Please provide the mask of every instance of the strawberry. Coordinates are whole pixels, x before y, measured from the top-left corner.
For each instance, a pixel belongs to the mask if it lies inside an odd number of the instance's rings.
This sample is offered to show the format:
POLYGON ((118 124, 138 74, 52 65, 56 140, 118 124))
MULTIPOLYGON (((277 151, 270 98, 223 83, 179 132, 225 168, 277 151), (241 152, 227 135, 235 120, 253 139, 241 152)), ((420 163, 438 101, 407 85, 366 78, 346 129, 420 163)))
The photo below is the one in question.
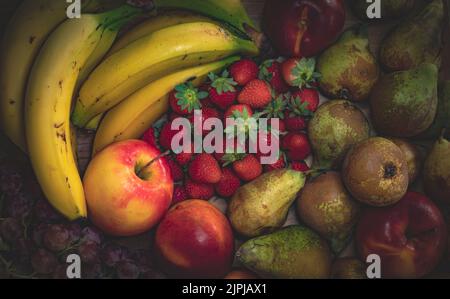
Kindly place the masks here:
POLYGON ((291 168, 294 170, 302 172, 305 172, 310 170, 309 166, 303 161, 293 161, 291 164, 291 168))
POLYGON ((230 71, 231 75, 235 82, 237 82, 240 86, 244 86, 249 82, 254 79, 258 77, 259 70, 258 66, 253 60, 249 59, 243 59, 237 62, 236 62, 230 67, 230 71))
POLYGON ((248 182, 253 180, 260 176, 262 173, 262 166, 258 160, 255 155, 248 154, 243 158, 234 162, 233 163, 232 165, 233 169, 238 177, 244 181, 248 182))
POLYGON ((282 137, 281 145, 284 150, 286 150, 289 159, 295 161, 299 161, 303 160, 308 157, 311 152, 311 148, 306 134, 302 133, 295 133, 291 132, 282 137))
POLYGON ((236 98, 237 94, 235 87, 238 84, 231 78, 229 78, 229 73, 225 70, 220 77, 213 73, 209 73, 209 78, 211 82, 211 85, 209 89, 209 98, 211 102, 221 109, 225 110, 234 103, 236 98))
POLYGON ((169 101, 170 105, 175 113, 182 115, 187 115, 191 113, 195 110, 201 108, 201 104, 200 100, 205 99, 208 95, 208 93, 204 91, 200 91, 194 86, 192 82, 188 82, 176 86, 174 91, 169 94, 169 101))
POLYGON ((264 165, 264 168, 265 172, 269 172, 275 170, 282 169, 286 167, 286 163, 284 154, 282 153, 281 153, 278 159, 275 163, 271 164, 268 164, 264 165))
POLYGON ((212 197, 214 196, 214 186, 215 185, 196 182, 188 178, 185 183, 185 188, 189 198, 194 199, 201 199, 208 200, 212 197))
POLYGON ((171 144, 173 137, 184 130, 184 128, 182 128, 174 130, 171 129, 172 121, 169 121, 162 127, 159 138, 159 144, 165 149, 171 149, 171 144))
POLYGON ((188 164, 191 160, 194 154, 194 146, 192 143, 190 151, 184 151, 184 150, 177 154, 175 154, 174 159, 180 166, 184 166, 188 164))
POLYGON ((188 199, 188 194, 185 187, 181 185, 178 185, 174 187, 174 190, 172 200, 172 205, 174 205, 178 203, 187 199, 188 199))
POLYGON ((263 153, 262 151, 263 149, 258 145, 264 145, 269 147, 271 146, 273 141, 278 141, 279 137, 276 132, 268 130, 269 131, 259 131, 258 134, 258 140, 250 140, 250 144, 253 144, 256 149, 256 156, 259 160, 261 157, 265 157, 270 156, 270 153, 263 153))
POLYGON ((195 156, 191 163, 189 165, 188 172, 191 178, 196 182, 214 184, 220 181, 222 173, 220 166, 214 156, 210 154, 203 153, 195 156))
POLYGON ((316 62, 314 58, 305 58, 299 59, 295 58, 291 58, 283 62, 281 67, 282 73, 283 78, 288 85, 297 87, 301 89, 305 87, 310 88, 315 85, 318 78, 320 78, 320 74, 315 71, 316 66, 316 62))
POLYGON ((291 109, 299 115, 307 116, 311 116, 317 109, 319 105, 320 99, 318 91, 315 89, 303 88, 305 89, 298 90, 294 92, 290 96, 289 105, 291 109))
POLYGON ((171 171, 173 181, 175 181, 175 182, 183 180, 184 176, 183 170, 179 164, 173 160, 169 158, 167 159, 166 160, 168 165, 171 171))
MULTIPOLYGON (((286 132, 286 124, 285 120, 281 119, 278 119, 279 124, 278 126, 278 130, 281 134, 281 132, 286 132)), ((275 118, 272 118, 268 120, 268 125, 271 126, 272 126, 273 120, 275 118)))
POLYGON ((307 125, 307 123, 305 117, 296 115, 296 114, 290 111, 286 111, 285 113, 285 117, 284 121, 285 121, 286 130, 290 132, 300 131, 306 129, 307 125))
POLYGON ((271 102, 272 98, 271 88, 269 86, 264 80, 254 79, 247 84, 238 95, 238 102, 241 104, 246 104, 255 109, 263 108, 271 102))
POLYGON ((233 196, 237 189, 241 186, 241 182, 240 180, 229 167, 223 169, 221 179, 215 186, 216 193, 220 196, 225 197, 229 197, 233 196))
POLYGON ((228 109, 225 113, 224 115, 224 119, 231 118, 240 118, 251 117, 253 116, 253 112, 250 106, 245 104, 237 104, 239 105, 234 105, 229 108, 228 109))
POLYGON ((281 64, 284 59, 280 58, 275 60, 273 59, 267 60, 262 63, 260 67, 259 79, 264 80, 269 83, 273 90, 278 94, 284 93, 288 91, 288 86, 283 79, 281 69, 281 64))
MULTIPOLYGON (((204 123, 204 122, 210 118, 216 118, 221 119, 221 114, 214 108, 204 108, 200 111, 202 111, 201 122, 202 120, 201 127, 202 128, 195 128, 199 130, 200 129, 202 130, 202 134, 203 136, 207 135, 210 131, 210 130, 203 129, 204 123)), ((187 118, 191 123, 193 127, 194 125, 194 121, 195 113, 187 118)), ((201 131, 197 132, 195 133, 201 133, 199 132, 201 131)))
POLYGON ((156 133, 154 128, 151 127, 145 132, 141 138, 142 140, 146 142, 152 146, 156 148, 158 148, 157 141, 156 133))

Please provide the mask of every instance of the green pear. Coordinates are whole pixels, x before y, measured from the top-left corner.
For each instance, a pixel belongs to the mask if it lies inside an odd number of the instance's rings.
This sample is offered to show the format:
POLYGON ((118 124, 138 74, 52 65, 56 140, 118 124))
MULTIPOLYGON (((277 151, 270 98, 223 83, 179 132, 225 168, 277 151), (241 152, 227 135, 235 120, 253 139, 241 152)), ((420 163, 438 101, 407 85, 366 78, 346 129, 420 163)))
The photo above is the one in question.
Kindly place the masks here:
POLYGON ((314 168, 327 168, 339 169, 347 151, 351 146, 370 137, 370 128, 368 120, 363 113, 357 106, 346 100, 337 100, 335 101, 330 101, 320 106, 310 121, 308 128, 309 137, 314 154, 314 168))
POLYGON ((423 175, 424 177, 424 185, 427 194, 435 200, 445 202, 450 204, 450 142, 444 138, 442 136, 434 145, 430 153, 425 162, 423 175))
POLYGON ((390 19, 402 17, 410 13, 414 8, 417 1, 415 0, 381 0, 381 19, 369 19, 367 12, 368 8, 373 4, 365 0, 350 0, 350 6, 353 12, 359 19, 364 20, 390 20, 390 19))
POLYGON ((344 32, 338 41, 332 46, 323 52, 318 60, 317 69, 321 76, 319 80, 320 87, 324 94, 332 98, 336 98, 345 99, 353 101, 364 101, 369 95, 371 90, 377 81, 380 73, 375 57, 370 53, 368 34, 366 25, 357 25, 344 32))
POLYGON ((306 227, 297 225, 284 228, 276 232, 249 240, 242 245, 236 253, 236 260, 247 268, 263 277, 288 279, 317 278, 321 279, 329 277, 331 269, 332 257, 331 252, 326 241, 314 232, 306 227))
POLYGON ((370 103, 373 123, 379 134, 396 137, 413 137, 423 132, 430 127, 434 120, 437 110, 437 94, 438 68, 433 64, 426 63, 410 70, 397 72, 383 76, 374 88, 370 98, 370 103))
POLYGON ((432 63, 439 64, 443 43, 442 39, 443 27, 445 16, 443 4, 443 0, 434 0, 429 4, 417 15, 404 21, 392 30, 383 41, 380 48, 380 63, 387 71, 396 71, 407 70, 418 66, 423 63, 432 63))
POLYGON ((242 186, 238 189, 232 198, 228 206, 228 217, 233 228, 242 235, 248 237, 255 237, 272 231, 281 227, 284 223, 290 207, 295 199, 297 194, 305 184, 305 175, 304 173, 288 169, 282 169, 269 172, 262 175, 253 181, 242 186))
POLYGON ((438 100, 437 113, 433 123, 424 133, 420 134, 417 138, 422 139, 435 139, 439 137, 444 128, 450 129, 450 80, 441 83, 439 87, 439 93, 438 100))

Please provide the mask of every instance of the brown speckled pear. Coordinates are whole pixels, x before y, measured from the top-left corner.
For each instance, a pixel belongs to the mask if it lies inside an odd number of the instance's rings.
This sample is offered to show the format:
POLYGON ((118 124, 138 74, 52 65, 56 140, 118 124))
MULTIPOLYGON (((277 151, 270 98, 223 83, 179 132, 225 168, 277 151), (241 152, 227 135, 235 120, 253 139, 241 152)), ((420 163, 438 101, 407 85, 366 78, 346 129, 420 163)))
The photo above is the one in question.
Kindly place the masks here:
POLYGON ((328 172, 320 175, 307 183, 301 192, 297 200, 297 212, 302 222, 306 224, 331 242, 331 247, 334 252, 340 252, 347 243, 352 230, 358 219, 360 208, 358 203, 353 200, 343 184, 340 173, 336 172, 328 172))
POLYGON ((343 180, 345 185, 354 198, 368 205, 379 207, 392 205, 399 201, 406 193, 409 179, 408 174, 408 166, 401 149, 392 142, 384 138, 378 137, 373 137, 357 144, 347 153, 342 170, 343 180))

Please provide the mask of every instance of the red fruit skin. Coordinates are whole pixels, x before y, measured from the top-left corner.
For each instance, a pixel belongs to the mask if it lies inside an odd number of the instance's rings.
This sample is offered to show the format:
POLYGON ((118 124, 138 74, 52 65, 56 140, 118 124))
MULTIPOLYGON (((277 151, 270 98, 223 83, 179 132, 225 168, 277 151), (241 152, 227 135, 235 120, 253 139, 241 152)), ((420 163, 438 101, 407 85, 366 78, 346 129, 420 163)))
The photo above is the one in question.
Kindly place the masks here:
POLYGON ((285 127, 288 132, 296 132, 304 130, 307 128, 307 122, 305 118, 301 116, 290 115, 289 111, 286 111, 285 116, 284 123, 285 121, 285 127))
POLYGON ((381 274, 383 278, 420 278, 432 271, 442 258, 447 243, 447 228, 441 213, 435 204, 428 198, 420 193, 408 192, 398 203, 393 206, 381 208, 366 208, 361 217, 356 230, 356 243, 358 252, 363 261, 370 254, 378 254, 381 259, 381 274))
MULTIPOLYGON (((195 130, 197 130, 202 129, 202 136, 206 136, 210 131, 210 130, 203 129, 204 124, 204 122, 210 118, 216 118, 221 119, 221 114, 214 108, 208 108, 204 107, 206 108, 202 108, 202 128, 195 128, 195 130)), ((195 113, 188 117, 188 119, 194 128, 194 121, 195 113)))
POLYGON ((257 156, 251 155, 247 155, 241 160, 234 162, 233 162, 232 166, 234 171, 239 178, 244 181, 248 182, 253 180, 260 176, 262 174, 263 170, 262 166, 256 157, 257 156))
POLYGON ((188 194, 184 186, 180 185, 176 186, 175 185, 172 201, 172 205, 174 205, 178 203, 187 199, 188 199, 188 194))
POLYGON ((174 112, 179 115, 188 115, 190 114, 188 110, 186 109, 180 109, 182 108, 178 105, 178 101, 180 101, 175 97, 176 91, 172 91, 169 95, 169 102, 171 107, 173 111, 174 112))
POLYGON ((265 107, 271 102, 272 98, 270 87, 268 85, 265 81, 256 79, 249 82, 241 91, 238 96, 238 102, 241 104, 246 104, 255 109, 260 109, 265 107))
POLYGON ((173 137, 183 130, 183 129, 176 130, 172 130, 171 127, 172 121, 169 121, 162 127, 159 138, 159 143, 165 150, 171 149, 171 144, 173 137))
POLYGON ((221 178, 222 174, 220 166, 214 156, 210 154, 203 153, 195 156, 189 166, 188 171, 189 175, 194 181, 202 183, 214 184, 219 182, 221 178))
POLYGON ((268 70, 271 74, 271 78, 269 81, 269 83, 274 91, 278 94, 280 94, 288 92, 289 88, 288 84, 285 81, 282 75, 281 63, 277 61, 274 61, 270 67, 269 66, 268 70))
POLYGON ((236 91, 232 91, 224 92, 220 95, 215 88, 210 88, 209 91, 209 98, 211 102, 212 103, 216 106, 222 110, 226 110, 229 107, 234 104, 235 101, 237 96, 237 92, 236 91))
POLYGON ((168 121, 170 122, 177 118, 184 117, 184 116, 178 114, 172 111, 172 112, 169 113, 168 117, 168 121))
POLYGON ((155 246, 156 258, 162 269, 174 278, 201 278, 205 279, 218 278, 222 278, 231 268, 233 259, 234 241, 233 233, 230 224, 224 215, 216 208, 208 202, 200 200, 186 200, 172 207, 160 224, 156 232, 155 241, 155 246))
POLYGON ((295 84, 293 82, 295 79, 292 73, 294 68, 295 68, 297 63, 300 60, 296 58, 290 58, 282 63, 281 66, 281 70, 282 76, 285 82, 290 86, 295 86, 295 84))
POLYGON ((140 140, 127 140, 112 144, 96 155, 90 162, 83 179, 83 183, 89 214, 89 218, 96 226, 109 235, 118 236, 131 236, 143 233, 149 230, 161 220, 171 203, 173 192, 173 180, 165 157, 156 159, 162 154, 159 150, 140 140), (154 160, 152 164, 146 168, 147 177, 143 179, 136 174, 136 166, 142 166, 154 160))
POLYGON ((245 108, 247 111, 247 113, 249 117, 253 116, 253 112, 252 108, 248 105, 244 104, 237 104, 239 105, 234 105, 228 108, 225 113, 224 115, 224 119, 231 118, 233 118, 233 112, 236 111, 240 112, 242 114, 245 108))
POLYGON ((269 172, 275 170, 282 169, 286 167, 286 164, 283 155, 280 155, 279 159, 273 164, 268 164, 264 165, 264 170, 265 172, 269 172))
POLYGON ((291 164, 291 168, 296 171, 305 172, 310 170, 310 167, 303 161, 293 161, 291 164))
POLYGON ((263 14, 263 27, 266 34, 280 54, 287 57, 309 57, 314 56, 326 48, 333 43, 343 28, 346 14, 343 0, 318 0, 314 1, 304 0, 266 0, 263 14))
POLYGON ((284 150, 286 150, 287 155, 290 160, 297 161, 301 161, 307 158, 311 154, 311 149, 309 141, 306 134, 302 133, 295 133, 291 132, 282 137, 281 145, 284 150))
POLYGON ((166 160, 171 172, 172 177, 175 182, 183 180, 184 176, 183 170, 179 164, 173 160, 169 158, 166 159, 166 160))
POLYGON ((294 91, 291 95, 291 98, 294 99, 298 97, 300 98, 301 102, 302 103, 307 102, 308 104, 307 109, 312 112, 315 112, 318 108, 320 102, 320 98, 319 93, 316 89, 302 88, 304 89, 294 91))
POLYGON ((175 155, 174 159, 180 166, 184 166, 188 164, 191 160, 193 156, 193 151, 189 153, 185 152, 181 152, 181 153, 175 155))
POLYGON ((157 141, 157 139, 155 135, 155 131, 154 128, 149 128, 143 135, 141 139, 142 140, 155 147, 158 148, 157 141))
POLYGON ((230 197, 234 195, 234 194, 241 185, 241 181, 240 180, 229 167, 228 168, 224 168, 222 171, 222 175, 221 179, 215 186, 216 193, 220 196, 225 197, 230 197))
POLYGON ((185 185, 186 191, 190 199, 191 198, 196 198, 205 200, 209 200, 210 198, 214 196, 214 186, 215 185, 196 182, 190 179, 186 179, 185 185))
POLYGON ((233 80, 241 86, 245 86, 246 84, 252 80, 257 78, 258 76, 259 70, 258 66, 253 60, 247 59, 243 59, 233 64, 230 68, 230 73, 233 80))

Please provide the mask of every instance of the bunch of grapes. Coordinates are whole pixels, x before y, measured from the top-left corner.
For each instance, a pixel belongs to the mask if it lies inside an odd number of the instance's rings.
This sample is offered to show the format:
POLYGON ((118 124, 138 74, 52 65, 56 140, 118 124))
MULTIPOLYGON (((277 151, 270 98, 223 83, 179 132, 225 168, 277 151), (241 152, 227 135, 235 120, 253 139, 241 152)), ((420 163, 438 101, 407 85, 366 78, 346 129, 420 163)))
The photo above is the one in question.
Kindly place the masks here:
POLYGON ((81 261, 81 278, 89 279, 100 278, 118 278, 123 279, 146 278, 163 278, 162 274, 154 270, 154 264, 149 250, 139 249, 133 249, 117 244, 117 240, 104 235, 87 221, 81 221, 69 222, 58 213, 47 201, 40 190, 39 186, 30 169, 19 168, 17 164, 0 161, 0 278, 53 278, 62 279, 67 278, 67 257, 72 254, 77 254, 81 261))

